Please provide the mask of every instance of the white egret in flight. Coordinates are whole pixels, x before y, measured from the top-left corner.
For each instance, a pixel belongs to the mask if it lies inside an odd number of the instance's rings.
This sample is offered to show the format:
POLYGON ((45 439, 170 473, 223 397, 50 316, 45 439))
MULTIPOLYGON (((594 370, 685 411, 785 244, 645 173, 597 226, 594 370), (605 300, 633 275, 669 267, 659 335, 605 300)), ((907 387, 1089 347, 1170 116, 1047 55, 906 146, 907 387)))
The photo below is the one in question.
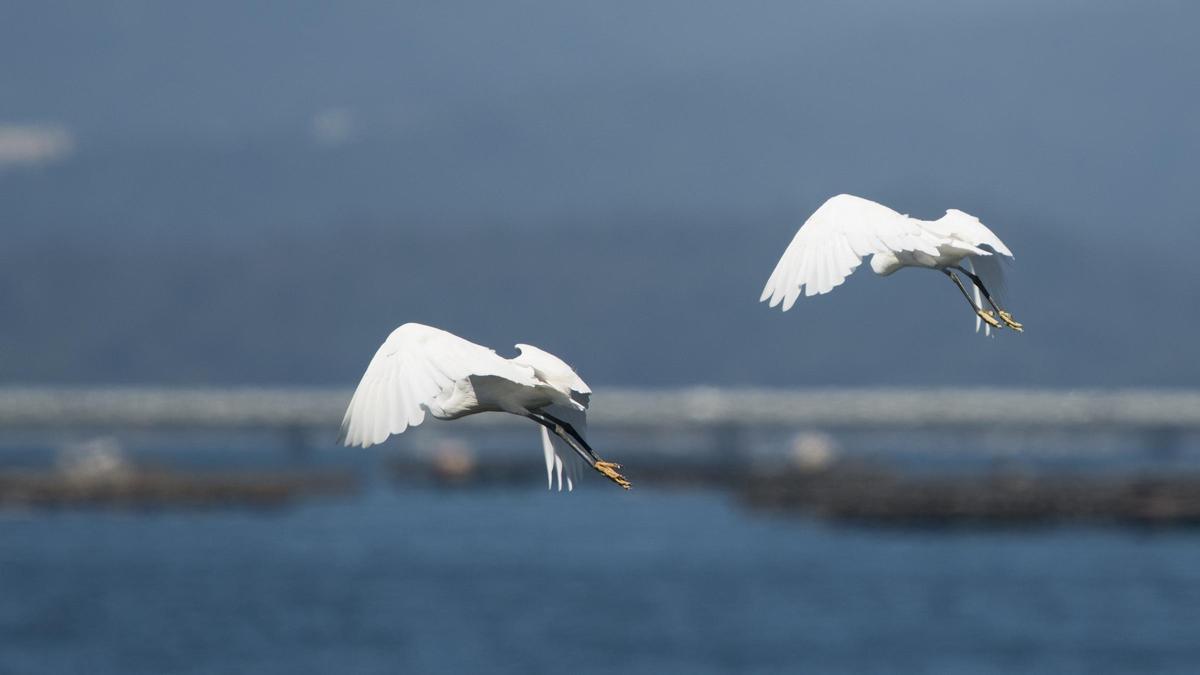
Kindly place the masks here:
POLYGON ((343 420, 339 441, 348 446, 369 447, 422 422, 427 412, 435 418, 450 420, 481 412, 506 412, 526 417, 540 424, 549 486, 557 473, 559 491, 564 487, 563 466, 568 469, 566 484, 569 491, 574 486, 572 475, 581 461, 627 490, 632 485, 617 471, 620 465, 599 459, 584 438, 587 409, 591 390, 562 359, 530 345, 518 344, 519 355, 507 360, 493 351, 437 328, 409 322, 393 331, 372 358, 353 396, 343 420))
POLYGON ((840 284, 870 255, 870 266, 877 275, 886 276, 904 267, 923 267, 941 271, 954 282, 976 314, 976 331, 984 321, 986 331, 1007 327, 1021 333, 1024 327, 998 304, 996 294, 1002 289, 1003 277, 998 255, 1012 257, 1012 253, 998 237, 975 217, 952 208, 940 219, 927 221, 909 217, 870 200, 842 193, 827 200, 800 228, 778 262, 761 295, 760 301, 770 300, 770 308, 782 304, 783 311, 790 309, 803 291, 808 296, 827 293, 840 284), (963 274, 972 282, 974 296, 970 295, 955 272, 963 274), (984 298, 991 309, 983 307, 984 298))

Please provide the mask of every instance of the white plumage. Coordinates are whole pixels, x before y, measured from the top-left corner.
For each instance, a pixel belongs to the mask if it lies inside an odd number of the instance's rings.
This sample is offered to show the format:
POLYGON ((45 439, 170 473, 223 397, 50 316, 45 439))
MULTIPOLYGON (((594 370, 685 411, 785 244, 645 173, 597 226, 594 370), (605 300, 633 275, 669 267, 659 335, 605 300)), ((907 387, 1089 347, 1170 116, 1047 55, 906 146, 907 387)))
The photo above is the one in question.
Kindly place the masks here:
POLYGON ((997 254, 1012 258, 1012 253, 1004 243, 975 217, 951 208, 940 220, 928 221, 912 218, 872 201, 842 193, 827 200, 800 228, 780 259, 764 288, 760 300, 788 311, 802 294, 809 296, 827 293, 841 284, 870 255, 872 270, 884 277, 903 267, 924 267, 942 271, 956 283, 976 312, 976 328, 983 320, 991 328, 1009 327, 1019 331, 1023 328, 996 304, 996 293, 988 293, 988 285, 1001 286, 1001 267, 994 262, 997 254), (974 286, 973 300, 952 270, 968 275, 974 286), (986 299, 996 312, 985 310, 981 302, 986 299))
MULTIPOLYGON (((521 354, 509 360, 488 349, 440 329, 408 322, 391 333, 372 358, 351 400, 342 423, 340 441, 346 445, 368 447, 422 423, 427 413, 438 419, 453 419, 481 412, 505 412, 527 417, 542 425, 543 446, 549 481, 557 474, 560 491, 564 483, 563 470, 584 462, 627 489, 630 483, 615 470, 620 466, 599 459, 583 437, 591 388, 560 358, 530 345, 516 345, 521 354)), ((568 471, 566 486, 571 490, 575 484, 568 471)))

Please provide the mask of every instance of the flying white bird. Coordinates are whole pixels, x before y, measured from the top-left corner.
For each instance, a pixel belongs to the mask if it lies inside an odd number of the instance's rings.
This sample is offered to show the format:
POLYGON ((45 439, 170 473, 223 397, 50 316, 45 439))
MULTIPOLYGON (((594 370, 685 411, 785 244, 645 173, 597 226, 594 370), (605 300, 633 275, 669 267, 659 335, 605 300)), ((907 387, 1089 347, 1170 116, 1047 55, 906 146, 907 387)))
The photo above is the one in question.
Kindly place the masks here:
POLYGON ((348 446, 370 447, 423 422, 427 412, 435 418, 449 420, 481 412, 505 412, 529 418, 542 426, 542 437, 549 487, 557 474, 559 491, 564 487, 563 467, 568 469, 566 484, 569 491, 575 486, 572 476, 581 461, 627 490, 632 486, 617 470, 621 465, 601 460, 584 439, 586 416, 591 390, 577 374, 560 358, 530 345, 518 344, 519 355, 509 360, 497 355, 494 351, 437 328, 409 322, 394 330, 374 355, 353 396, 343 420, 339 441, 348 446))
POLYGON ((801 227, 783 254, 763 290, 760 301, 770 300, 770 308, 782 304, 783 311, 790 309, 803 291, 808 296, 827 293, 840 284, 870 255, 870 266, 877 275, 886 276, 904 267, 923 267, 941 271, 954 282, 976 314, 976 331, 984 321, 986 332, 1006 327, 1022 333, 1024 327, 998 304, 996 293, 1001 291, 1004 276, 997 255, 1012 257, 1012 253, 998 237, 975 217, 951 208, 939 220, 927 221, 909 217, 870 200, 842 193, 827 200, 801 227), (955 272, 962 273, 973 283, 973 298, 955 272), (991 309, 983 308, 984 298, 991 309))

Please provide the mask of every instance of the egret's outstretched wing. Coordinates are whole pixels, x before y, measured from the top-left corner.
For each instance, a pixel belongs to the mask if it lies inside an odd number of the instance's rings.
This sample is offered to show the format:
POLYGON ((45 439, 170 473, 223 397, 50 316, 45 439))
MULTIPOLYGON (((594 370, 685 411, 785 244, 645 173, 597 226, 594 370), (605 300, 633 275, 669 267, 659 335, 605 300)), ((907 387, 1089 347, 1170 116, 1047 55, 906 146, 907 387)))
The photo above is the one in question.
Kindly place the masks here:
POLYGON ((520 354, 511 361, 533 368, 537 377, 545 383, 565 394, 570 395, 574 393, 585 394, 591 394, 591 389, 568 364, 558 357, 546 351, 534 346, 526 344, 514 345, 520 354))
POLYGON ((770 300, 771 308, 783 303, 783 311, 790 309, 803 290, 806 296, 826 293, 842 283, 861 263, 864 256, 887 252, 919 251, 935 257, 945 239, 923 227, 919 222, 872 201, 850 195, 843 194, 830 198, 803 224, 782 256, 763 290, 760 301, 770 300))
POLYGON ((423 421, 428 410, 437 411, 439 397, 454 387, 454 383, 469 376, 495 376, 530 386, 538 385, 532 369, 502 358, 489 349, 442 330, 419 324, 409 323, 401 326, 392 333, 374 355, 355 392, 342 422, 340 441, 346 445, 368 447, 423 421))
POLYGON ((977 256, 987 256, 994 252, 1012 258, 1013 254, 999 238, 975 216, 956 209, 949 209, 943 217, 933 221, 918 221, 922 227, 938 237, 949 240, 952 246, 970 251, 977 256))

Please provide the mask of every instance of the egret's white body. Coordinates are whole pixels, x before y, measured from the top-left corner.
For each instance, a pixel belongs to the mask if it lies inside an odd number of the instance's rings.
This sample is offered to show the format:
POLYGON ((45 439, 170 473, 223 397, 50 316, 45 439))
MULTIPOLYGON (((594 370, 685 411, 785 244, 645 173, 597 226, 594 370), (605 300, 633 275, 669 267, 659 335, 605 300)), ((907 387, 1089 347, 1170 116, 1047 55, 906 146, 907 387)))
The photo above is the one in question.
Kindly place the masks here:
POLYGON ((960 270, 974 281, 974 300, 968 297, 977 314, 976 329, 986 320, 988 330, 1006 325, 1017 330, 1022 329, 1008 313, 995 306, 1004 324, 983 308, 980 290, 994 307, 994 297, 1002 288, 1002 271, 996 260, 996 255, 1012 257, 1011 251, 995 234, 975 217, 952 208, 940 219, 927 221, 907 216, 875 202, 842 193, 827 200, 800 228, 778 262, 761 295, 760 302, 769 300, 770 308, 782 304, 782 311, 790 310, 802 293, 807 296, 823 294, 842 284, 867 256, 871 256, 870 266, 877 275, 887 276, 904 267, 921 267, 944 271, 966 293, 965 289, 951 270, 960 270), (988 286, 995 292, 988 296, 988 286))
MULTIPOLYGON (((578 467, 580 459, 625 488, 629 485, 612 464, 598 459, 583 438, 591 389, 563 360, 534 346, 518 344, 519 355, 509 360, 497 355, 494 351, 437 328, 409 322, 393 331, 373 356, 353 396, 343 420, 340 440, 347 446, 370 447, 423 422, 427 413, 438 419, 450 420, 482 412, 505 412, 530 418, 542 425, 542 439, 549 483, 557 474, 559 490, 564 485, 563 469, 578 467)), ((568 490, 575 486, 570 470, 565 480, 568 490)))

